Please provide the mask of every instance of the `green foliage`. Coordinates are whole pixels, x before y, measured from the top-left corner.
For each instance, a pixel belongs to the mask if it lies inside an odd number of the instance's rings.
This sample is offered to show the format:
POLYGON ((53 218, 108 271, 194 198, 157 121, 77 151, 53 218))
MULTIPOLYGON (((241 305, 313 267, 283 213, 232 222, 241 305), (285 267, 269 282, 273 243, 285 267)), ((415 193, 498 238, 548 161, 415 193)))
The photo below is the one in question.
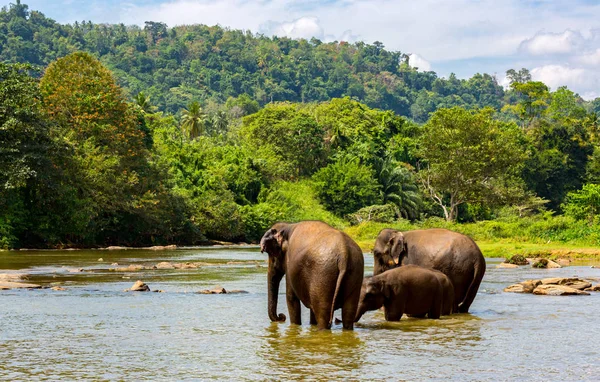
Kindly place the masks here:
POLYGON ((288 103, 278 103, 268 105, 257 113, 244 117, 240 133, 245 144, 258 152, 258 156, 266 162, 271 176, 275 178, 292 179, 312 174, 324 164, 326 156, 325 148, 323 144, 324 138, 324 132, 304 107, 288 103))
POLYGON ((381 159, 377 158, 375 167, 377 181, 381 185, 380 192, 381 200, 384 205, 389 204, 395 204, 398 214, 405 218, 414 219, 418 217, 421 204, 421 195, 412 174, 408 168, 401 165, 390 156, 387 156, 381 159))
POLYGON ((182 109, 181 125, 183 130, 190 139, 194 139, 203 134, 205 129, 207 118, 200 105, 196 100, 189 105, 187 109, 182 109))
POLYGON ((403 229, 440 226, 458 230, 477 238, 506 238, 544 242, 599 243, 595 201, 600 175, 599 100, 586 102, 565 87, 551 93, 545 83, 533 82, 527 69, 507 71, 512 86, 506 93, 493 76, 481 73, 463 81, 452 74, 446 79, 411 67, 405 54, 386 50, 380 42, 369 44, 281 38, 201 25, 170 27, 163 23, 148 21, 143 28, 85 22, 62 26, 18 1, 0 10, 0 103, 0 247, 39 246, 48 247, 179 243, 196 244, 206 239, 257 240, 274 221, 324 220, 337 227, 361 221, 380 221, 403 229), (38 85, 37 70, 23 62, 47 66, 38 85), (562 207, 566 216, 551 216, 562 207), (579 224, 577 219, 587 219, 591 224, 579 224))
POLYGON ((40 108, 40 97, 36 80, 28 74, 34 70, 32 66, 24 64, 8 64, 0 63, 0 190, 23 186, 28 179, 35 177, 44 160, 50 145, 47 125, 43 119, 40 108))
POLYGON ((244 98, 230 103, 227 108, 234 118, 257 111, 255 102, 265 105, 270 102, 323 102, 333 98, 352 97, 369 106, 390 110, 420 122, 426 121, 430 113, 440 107, 500 107, 504 92, 493 76, 477 74, 467 81, 452 75, 448 79, 440 78, 433 72, 421 72, 407 65, 405 55, 400 52, 387 50, 379 41, 372 44, 339 42, 323 43, 319 41, 265 36, 244 31, 204 25, 184 25, 171 28, 162 22, 147 21, 142 29, 136 26, 97 24, 86 22, 62 25, 22 4, 11 4, 0 12, 0 61, 23 62, 44 65, 76 51, 86 51, 96 56, 113 71, 126 92, 133 96, 142 91, 164 112, 176 113, 195 99, 204 105, 209 99, 223 103, 229 99, 244 98))
POLYGON ((506 258, 505 263, 513 264, 518 265, 528 265, 529 263, 525 257, 526 256, 524 256, 520 254, 516 254, 506 258))
POLYGON ((600 223, 600 184, 585 184, 582 189, 578 191, 570 192, 567 196, 563 207, 565 214, 579 220, 586 220, 590 223, 600 223))
POLYGON ((313 177, 316 185, 317 195, 326 208, 339 216, 344 216, 366 206, 380 203, 379 190, 380 186, 373 182, 374 174, 371 168, 360 163, 359 159, 349 159, 345 157, 341 158, 318 171, 313 177))
POLYGON ((581 188, 585 180, 588 160, 594 149, 589 139, 588 133, 580 121, 554 121, 547 119, 537 121, 527 133, 531 147, 531 157, 526 161, 522 176, 530 190, 542 198, 549 200, 548 206, 553 209, 558 210, 567 193, 581 188))
POLYGON ((354 225, 366 222, 391 223, 398 219, 399 212, 397 206, 392 204, 385 204, 383 205, 375 205, 364 207, 353 213, 348 216, 350 223, 354 225))
POLYGON ((456 220, 458 206, 466 202, 478 202, 487 205, 503 205, 512 198, 523 194, 521 182, 518 176, 524 159, 523 149, 520 143, 520 131, 512 124, 503 123, 492 118, 492 110, 468 111, 461 108, 439 109, 425 125, 420 145, 420 155, 423 159, 422 168, 418 175, 426 191, 434 202, 442 207, 446 220, 456 220))

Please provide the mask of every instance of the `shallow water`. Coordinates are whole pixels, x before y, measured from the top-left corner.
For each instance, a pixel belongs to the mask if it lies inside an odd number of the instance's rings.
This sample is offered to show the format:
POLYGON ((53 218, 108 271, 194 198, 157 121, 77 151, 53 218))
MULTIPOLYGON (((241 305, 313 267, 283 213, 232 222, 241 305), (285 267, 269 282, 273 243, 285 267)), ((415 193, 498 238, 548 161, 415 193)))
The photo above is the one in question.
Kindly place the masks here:
MULTIPOLYGON (((68 290, 59 292, 50 289, 0 291, 0 380, 188 380, 211 379, 234 380, 278 380, 316 378, 322 380, 564 380, 597 380, 600 373, 600 332, 597 321, 600 316, 600 295, 552 297, 503 293, 502 289, 510 284, 532 278, 575 276, 599 279, 600 270, 585 263, 554 270, 520 269, 495 269, 496 260, 489 260, 486 275, 470 313, 450 316, 437 320, 404 319, 396 323, 384 322, 382 312, 367 312, 353 331, 344 331, 336 324, 331 331, 320 332, 308 326, 308 311, 304 309, 302 327, 270 322, 266 312, 267 297, 265 256, 255 248, 199 248, 158 252, 138 250, 116 251, 54 251, 0 252, 0 273, 29 273, 28 282, 51 286, 59 284, 68 290), (116 262, 123 268, 133 263, 150 266, 161 261, 206 263, 198 269, 152 269, 133 272, 114 272, 110 264, 116 262), (206 295, 193 293, 219 284, 228 289, 246 289, 247 294, 206 295), (137 278, 166 293, 144 293, 124 292, 137 278)), ((278 312, 288 313, 282 284, 278 312)), ((366 254, 366 273, 372 273, 372 256, 366 254)))

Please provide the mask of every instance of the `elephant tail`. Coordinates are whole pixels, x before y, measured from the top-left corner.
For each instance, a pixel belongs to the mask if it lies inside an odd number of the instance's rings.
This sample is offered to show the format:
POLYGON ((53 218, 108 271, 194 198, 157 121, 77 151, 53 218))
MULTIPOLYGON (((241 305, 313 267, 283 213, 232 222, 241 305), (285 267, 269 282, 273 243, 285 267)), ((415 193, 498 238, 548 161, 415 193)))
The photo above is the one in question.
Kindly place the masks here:
POLYGON ((336 286, 332 302, 330 318, 330 319, 329 323, 330 327, 333 322, 335 309, 336 309, 336 305, 338 298, 339 293, 342 286, 342 284, 346 271, 345 269, 341 269, 337 279, 336 286))
POLYGON ((480 259, 476 263, 474 268, 474 272, 472 280, 468 288, 463 301, 459 302, 458 307, 459 313, 468 313, 470 306, 475 298, 481 282, 485 273, 486 267, 485 260, 481 254, 479 255, 480 259))

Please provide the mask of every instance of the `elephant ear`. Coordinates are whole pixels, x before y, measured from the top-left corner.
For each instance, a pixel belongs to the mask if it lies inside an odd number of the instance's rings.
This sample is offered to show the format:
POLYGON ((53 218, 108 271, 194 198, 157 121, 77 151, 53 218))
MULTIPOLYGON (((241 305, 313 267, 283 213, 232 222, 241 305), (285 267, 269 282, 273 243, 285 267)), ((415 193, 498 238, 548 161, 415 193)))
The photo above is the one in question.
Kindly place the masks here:
POLYGON ((278 255, 281 251, 280 240, 280 236, 278 231, 274 228, 269 228, 265 233, 261 239, 260 244, 261 249, 261 253, 266 252, 270 255, 278 255))
POLYGON ((367 281, 365 292, 368 295, 378 295, 382 293, 382 290, 383 286, 382 282, 374 280, 373 281, 372 279, 367 281))
POLYGON ((395 265, 399 265, 401 262, 403 256, 406 252, 406 245, 404 236, 400 231, 390 237, 388 245, 390 249, 390 255, 394 264, 395 265))

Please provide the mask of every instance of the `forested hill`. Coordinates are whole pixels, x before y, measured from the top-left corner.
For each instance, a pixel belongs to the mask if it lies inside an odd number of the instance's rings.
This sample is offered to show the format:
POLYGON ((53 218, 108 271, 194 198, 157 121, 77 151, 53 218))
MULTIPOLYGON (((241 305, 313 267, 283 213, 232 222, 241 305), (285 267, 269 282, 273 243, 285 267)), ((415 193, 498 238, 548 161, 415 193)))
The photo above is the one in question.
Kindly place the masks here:
POLYGON ((372 44, 339 42, 324 43, 316 39, 308 41, 266 36, 214 26, 195 25, 170 28, 163 23, 148 21, 143 29, 137 26, 98 24, 87 21, 70 25, 62 25, 18 1, 0 10, 0 61, 28 63, 44 66, 57 59, 75 51, 87 51, 97 56, 116 76, 120 84, 132 97, 142 90, 160 110, 176 113, 195 99, 205 103, 212 99, 216 104, 222 104, 230 97, 246 93, 263 105, 272 101, 309 102, 349 96, 370 106, 390 110, 419 122, 426 121, 429 113, 441 107, 462 106, 491 106, 498 110, 504 103, 505 92, 493 76, 477 74, 467 80, 461 80, 452 75, 447 79, 440 78, 433 72, 420 72, 406 64, 407 58, 403 53, 388 51, 379 41, 372 44))

